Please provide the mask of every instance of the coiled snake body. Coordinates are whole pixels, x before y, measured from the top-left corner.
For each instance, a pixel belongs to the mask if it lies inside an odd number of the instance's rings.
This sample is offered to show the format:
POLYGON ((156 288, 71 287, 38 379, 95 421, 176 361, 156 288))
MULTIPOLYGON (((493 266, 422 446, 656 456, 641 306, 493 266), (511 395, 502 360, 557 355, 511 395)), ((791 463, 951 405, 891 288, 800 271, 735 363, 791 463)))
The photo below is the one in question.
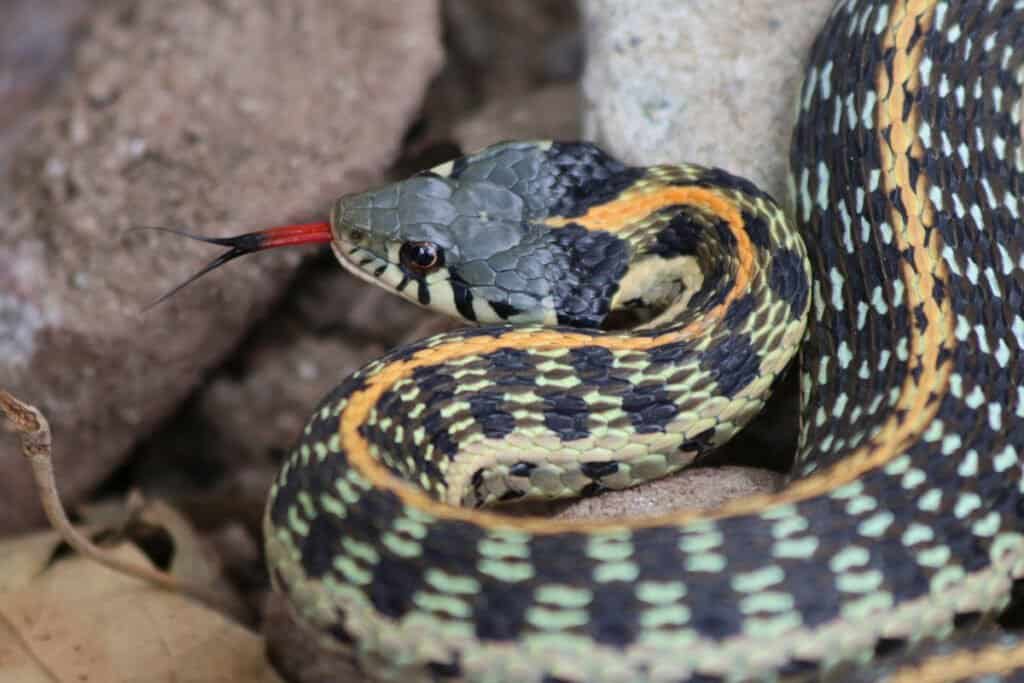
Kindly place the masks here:
MULTIPOLYGON (((338 200, 330 224, 333 249, 347 269, 416 301, 484 325, 401 348, 352 375, 322 402, 275 482, 266 516, 267 553, 276 586, 324 640, 354 647, 365 669, 385 678, 524 682, 738 680, 833 670, 840 663, 870 659, 880 644, 948 636, 958 615, 994 612, 1008 603, 1012 581, 1024 575, 1021 456, 1024 448, 1024 243, 1020 120, 1022 15, 1010 1, 852 0, 838 3, 813 48, 791 152, 796 216, 808 250, 770 197, 726 172, 692 166, 627 167, 587 144, 505 143, 382 189, 338 200), (562 496, 619 488, 676 470, 728 438, 756 412, 803 337, 802 356, 802 436, 791 483, 778 494, 743 499, 706 513, 678 513, 651 519, 577 522, 507 516, 475 506, 529 496, 562 496)), ((1023 650, 1002 642, 966 668, 949 659, 941 675, 1004 673, 1024 662, 1023 650)))

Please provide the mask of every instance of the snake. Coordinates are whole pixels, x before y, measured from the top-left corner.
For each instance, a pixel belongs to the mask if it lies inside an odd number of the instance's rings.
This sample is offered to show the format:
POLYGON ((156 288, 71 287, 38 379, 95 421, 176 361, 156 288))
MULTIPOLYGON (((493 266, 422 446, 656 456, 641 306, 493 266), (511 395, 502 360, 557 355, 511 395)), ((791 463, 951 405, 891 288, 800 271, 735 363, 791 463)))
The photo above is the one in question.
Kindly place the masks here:
POLYGON ((359 668, 383 680, 552 683, 780 680, 836 677, 899 650, 912 657, 886 670, 893 680, 953 680, 1020 675, 1024 648, 1012 635, 949 645, 960 625, 1004 610, 1024 569, 1024 363, 1024 242, 1020 116, 1024 26, 1020 4, 1006 0, 839 0, 813 44, 799 95, 790 155, 792 206, 784 207, 754 184, 718 168, 686 164, 641 167, 622 163, 590 142, 515 141, 497 144, 394 183, 337 199, 327 221, 209 240, 232 248, 203 272, 241 254, 290 244, 327 243, 345 270, 416 303, 472 324, 395 349, 346 378, 320 402, 272 485, 264 522, 266 556, 273 584, 319 643, 354 655, 359 668), (792 470, 780 490, 741 498, 709 510, 678 510, 632 519, 559 519, 509 514, 507 501, 584 496, 624 488, 680 470, 728 440, 759 411, 795 356, 800 387, 800 437, 792 470))

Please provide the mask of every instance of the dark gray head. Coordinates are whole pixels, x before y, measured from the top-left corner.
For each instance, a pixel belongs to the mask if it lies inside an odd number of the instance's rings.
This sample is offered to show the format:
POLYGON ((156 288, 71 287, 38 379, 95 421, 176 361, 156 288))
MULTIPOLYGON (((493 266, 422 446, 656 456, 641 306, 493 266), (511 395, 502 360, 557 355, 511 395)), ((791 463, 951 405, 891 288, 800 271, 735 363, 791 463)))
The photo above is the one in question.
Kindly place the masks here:
POLYGON ((568 218, 584 214, 590 206, 606 200, 634 181, 639 172, 615 161, 592 145, 543 142, 502 143, 378 189, 341 198, 332 210, 333 250, 344 266, 361 278, 395 289, 405 298, 430 308, 475 322, 526 322, 600 325, 629 257, 627 243, 608 233, 545 223, 550 217, 568 218))

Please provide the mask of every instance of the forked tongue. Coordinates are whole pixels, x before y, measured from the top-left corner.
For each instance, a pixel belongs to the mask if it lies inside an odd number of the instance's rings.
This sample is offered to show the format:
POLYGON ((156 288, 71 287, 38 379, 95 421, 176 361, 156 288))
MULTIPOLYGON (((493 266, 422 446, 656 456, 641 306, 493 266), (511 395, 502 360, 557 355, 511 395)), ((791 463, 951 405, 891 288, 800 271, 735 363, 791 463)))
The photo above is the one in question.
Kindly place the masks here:
POLYGON ((169 298, 185 287, 206 274, 232 260, 243 255, 274 248, 316 243, 329 243, 331 239, 330 223, 325 222, 281 226, 225 238, 213 238, 164 227, 147 227, 139 229, 157 230, 212 244, 229 247, 227 251, 211 261, 198 272, 151 303, 143 310, 148 310, 169 298))

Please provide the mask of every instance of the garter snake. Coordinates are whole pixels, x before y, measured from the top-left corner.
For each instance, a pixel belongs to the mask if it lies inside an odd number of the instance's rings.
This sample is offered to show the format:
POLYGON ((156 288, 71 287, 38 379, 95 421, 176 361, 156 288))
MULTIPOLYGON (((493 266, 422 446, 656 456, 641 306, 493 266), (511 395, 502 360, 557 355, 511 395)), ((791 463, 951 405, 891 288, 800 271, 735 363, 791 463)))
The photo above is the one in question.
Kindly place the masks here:
MULTIPOLYGON (((300 241, 328 241, 345 268, 418 303, 482 325, 401 347, 348 377, 320 404, 273 485, 265 521, 267 556, 276 587, 325 641, 353 648, 365 670, 385 679, 525 682, 735 680, 829 673, 842 663, 869 661, 883 645, 946 637, 962 614, 992 613, 1008 604, 1012 582, 1024 575, 1022 450, 1024 446, 1024 232, 1019 228, 1022 172, 1020 117, 1023 16, 1011 1, 850 0, 838 2, 811 51, 790 157, 796 219, 807 247, 774 201, 750 183, 719 170, 692 166, 629 167, 585 143, 506 142, 379 189, 339 199, 328 223, 220 240, 239 253, 300 241), (791 480, 781 492, 734 501, 721 509, 632 520, 566 521, 510 516, 479 506, 523 497, 576 495, 623 487, 673 471, 727 439, 758 410, 801 339, 801 439, 791 480)), ((946 671, 953 677, 1010 671, 1024 658, 1024 649, 1003 645, 946 671)))

